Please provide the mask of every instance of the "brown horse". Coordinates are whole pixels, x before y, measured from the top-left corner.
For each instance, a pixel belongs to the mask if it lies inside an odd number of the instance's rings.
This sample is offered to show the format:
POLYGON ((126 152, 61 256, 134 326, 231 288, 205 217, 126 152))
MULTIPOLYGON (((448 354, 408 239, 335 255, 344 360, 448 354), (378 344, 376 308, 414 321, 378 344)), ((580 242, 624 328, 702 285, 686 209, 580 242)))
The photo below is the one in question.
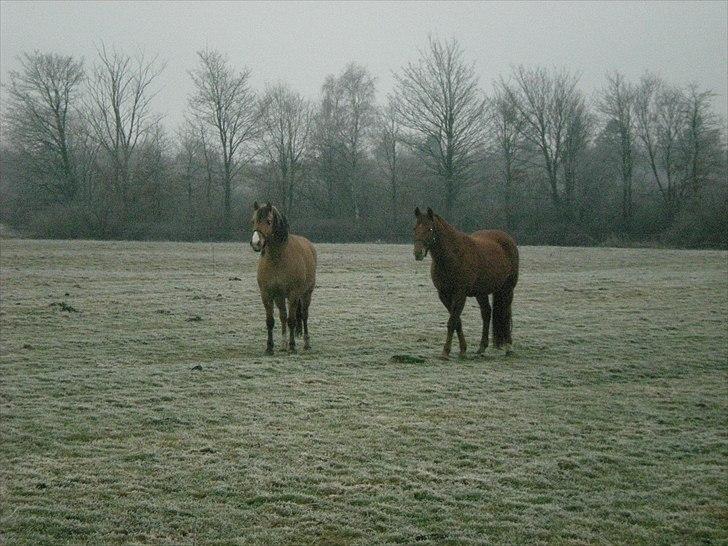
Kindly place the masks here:
POLYGON ((285 347, 286 327, 291 331, 287 348, 291 352, 295 352, 295 334, 300 335, 302 328, 304 339, 304 349, 310 349, 308 326, 309 307, 315 284, 315 279, 317 256, 314 248, 310 241, 303 237, 291 234, 285 216, 269 203, 260 208, 256 201, 254 205, 253 224, 253 232, 250 244, 255 252, 261 252, 261 257, 258 264, 257 279, 263 304, 266 312, 267 340, 266 353, 273 354, 274 303, 278 306, 282 325, 282 338, 285 347), (286 310, 286 300, 288 300, 288 314, 286 310))
POLYGON ((504 348, 507 355, 511 352, 512 341, 511 337, 512 323, 511 305, 518 276, 518 250, 515 242, 507 233, 496 230, 482 230, 468 235, 456 229, 428 208, 425 215, 416 207, 415 214, 417 219, 414 231, 414 252, 416 260, 423 260, 429 250, 432 256, 431 276, 440 299, 450 313, 447 328, 447 336, 442 355, 444 359, 449 358, 453 333, 457 332, 461 357, 465 357, 466 345, 460 317, 467 297, 475 296, 480 306, 483 323, 482 335, 478 354, 482 354, 487 347, 491 308, 488 296, 493 293, 493 335, 496 348, 504 348))

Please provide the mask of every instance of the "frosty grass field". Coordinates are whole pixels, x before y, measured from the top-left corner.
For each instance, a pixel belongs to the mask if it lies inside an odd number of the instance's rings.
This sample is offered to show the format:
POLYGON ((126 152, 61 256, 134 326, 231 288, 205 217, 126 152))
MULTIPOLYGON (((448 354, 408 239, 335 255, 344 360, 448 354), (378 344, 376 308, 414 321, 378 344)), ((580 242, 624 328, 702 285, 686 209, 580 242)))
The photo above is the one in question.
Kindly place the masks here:
MULTIPOLYGON (((728 541, 728 256, 726 252, 522 247, 521 275, 514 302, 514 355, 506 359, 490 347, 485 358, 439 361, 447 317, 429 280, 429 263, 414 262, 411 245, 319 245, 318 285, 311 308, 311 353, 281 353, 277 316, 275 357, 265 357, 265 323, 254 275, 257 257, 246 244, 200 244, 2 240, 2 318, 0 543, 362 543, 691 543, 728 541)), ((477 349, 481 323, 475 300, 469 300, 463 319, 470 353, 477 349)))

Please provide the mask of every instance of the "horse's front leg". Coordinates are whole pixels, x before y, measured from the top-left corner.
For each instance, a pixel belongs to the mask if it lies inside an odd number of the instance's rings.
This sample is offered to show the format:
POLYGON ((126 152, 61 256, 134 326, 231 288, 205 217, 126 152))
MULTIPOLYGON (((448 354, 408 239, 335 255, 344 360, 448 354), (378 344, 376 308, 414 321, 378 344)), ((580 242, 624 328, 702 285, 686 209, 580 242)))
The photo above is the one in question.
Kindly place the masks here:
POLYGON ((448 309, 450 313, 447 325, 447 335, 442 355, 443 359, 448 360, 451 349, 453 333, 457 330, 461 356, 465 356, 466 346, 464 336, 462 332, 462 325, 460 319, 460 315, 464 307, 466 298, 465 294, 454 294, 450 296, 442 292, 439 292, 440 299, 448 309))
POLYGON ((274 309, 273 300, 266 293, 262 293, 262 298, 266 313, 267 341, 266 353, 272 355, 273 353, 273 331, 275 323, 274 316, 274 309))
MULTIPOLYGON (((444 361, 445 360, 449 359, 449 354, 451 346, 452 340, 453 329, 451 327, 451 320, 448 320, 447 327, 447 335, 444 348, 441 357, 444 361)), ((449 312, 451 308, 451 303, 452 299, 450 294, 442 290, 438 290, 438 295, 441 301, 449 312)))
POLYGON ((455 320, 453 326, 457 332, 459 344, 459 353, 460 358, 465 358, 467 347, 462 327, 461 314, 464 308, 467 296, 463 294, 458 294, 453 300, 453 308, 451 312, 451 319, 455 320))

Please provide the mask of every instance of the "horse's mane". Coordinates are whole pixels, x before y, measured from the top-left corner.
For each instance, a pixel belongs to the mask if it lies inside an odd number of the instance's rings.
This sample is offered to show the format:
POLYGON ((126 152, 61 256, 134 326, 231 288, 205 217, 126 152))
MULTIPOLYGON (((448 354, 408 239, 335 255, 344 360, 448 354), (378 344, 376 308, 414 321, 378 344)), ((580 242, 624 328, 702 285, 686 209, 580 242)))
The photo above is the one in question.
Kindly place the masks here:
POLYGON ((269 213, 272 214, 272 231, 271 242, 275 244, 282 244, 287 241, 289 233, 289 225, 286 217, 275 207, 270 204, 268 204, 256 210, 256 219, 259 221, 267 216, 269 213))
POLYGON ((438 231, 443 232, 443 231, 449 234, 465 234, 459 230, 439 215, 433 212, 433 220, 436 227, 438 231))

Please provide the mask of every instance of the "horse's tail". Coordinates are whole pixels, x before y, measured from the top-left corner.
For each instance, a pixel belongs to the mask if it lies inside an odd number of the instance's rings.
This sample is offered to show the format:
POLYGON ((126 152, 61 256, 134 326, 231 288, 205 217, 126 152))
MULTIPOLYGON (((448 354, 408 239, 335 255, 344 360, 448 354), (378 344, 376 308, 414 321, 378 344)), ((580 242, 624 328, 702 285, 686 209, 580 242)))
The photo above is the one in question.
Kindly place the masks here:
POLYGON ((511 237, 507 236, 500 238, 498 242, 503 249, 510 264, 510 272, 500 290, 496 291, 493 296, 493 330, 495 347, 499 348, 505 345, 507 352, 512 341, 512 304, 514 293, 514 289, 518 281, 519 267, 519 257, 518 248, 515 242, 511 237))
POLYGON ((511 266, 511 273, 509 276, 506 284, 513 288, 517 284, 519 268, 519 255, 518 248, 514 240, 509 235, 505 238, 499 239, 498 242, 506 254, 511 266))
POLYGON ((296 337, 300 337, 302 335, 303 327, 302 313, 303 311, 303 300, 299 298, 297 307, 296 320, 295 333, 296 337))

